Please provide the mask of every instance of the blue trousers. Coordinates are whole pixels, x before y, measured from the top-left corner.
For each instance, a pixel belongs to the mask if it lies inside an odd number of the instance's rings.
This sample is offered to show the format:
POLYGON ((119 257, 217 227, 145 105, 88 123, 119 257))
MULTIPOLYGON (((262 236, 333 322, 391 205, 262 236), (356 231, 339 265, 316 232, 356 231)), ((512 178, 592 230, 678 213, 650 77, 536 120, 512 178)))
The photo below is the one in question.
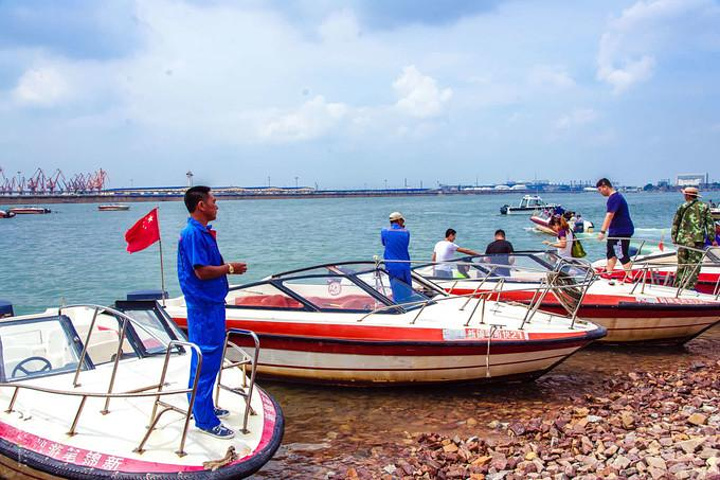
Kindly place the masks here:
MULTIPOLYGON (((209 429, 219 425, 220 421, 215 414, 213 396, 214 385, 222 363, 222 354, 225 335, 225 306, 221 304, 213 304, 193 305, 187 304, 188 337, 190 341, 198 345, 202 353, 202 366, 199 376, 193 412, 196 426, 202 429, 209 429)), ((193 350, 190 371, 189 387, 191 389, 197 372, 197 356, 193 350)))
POLYGON ((393 300, 397 303, 402 303, 412 295, 412 280, 409 266, 407 267, 389 267, 388 265, 387 269, 390 279, 391 289, 393 293, 393 300))

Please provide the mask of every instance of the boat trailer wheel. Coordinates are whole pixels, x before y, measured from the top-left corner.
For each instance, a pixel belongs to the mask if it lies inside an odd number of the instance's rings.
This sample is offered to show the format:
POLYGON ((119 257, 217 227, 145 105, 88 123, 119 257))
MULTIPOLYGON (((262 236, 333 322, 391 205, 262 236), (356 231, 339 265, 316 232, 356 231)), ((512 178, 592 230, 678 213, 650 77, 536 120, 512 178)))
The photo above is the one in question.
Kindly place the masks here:
POLYGON ((12 372, 12 378, 16 378, 18 373, 19 372, 23 373, 25 377, 35 373, 49 371, 52 369, 52 365, 50 361, 44 357, 38 356, 33 356, 27 358, 23 360, 15 366, 12 372), (40 368, 32 370, 26 370, 25 365, 29 363, 32 362, 43 362, 40 368))

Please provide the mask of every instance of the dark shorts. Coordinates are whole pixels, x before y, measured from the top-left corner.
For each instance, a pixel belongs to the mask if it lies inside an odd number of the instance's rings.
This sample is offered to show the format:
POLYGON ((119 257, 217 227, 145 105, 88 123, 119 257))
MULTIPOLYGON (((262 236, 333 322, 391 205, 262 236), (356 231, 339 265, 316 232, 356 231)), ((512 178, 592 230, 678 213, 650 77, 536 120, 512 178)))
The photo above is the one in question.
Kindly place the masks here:
POLYGON ((620 262, 624 265, 631 261, 629 254, 630 236, 620 235, 614 235, 612 239, 608 239, 607 244, 607 259, 617 258, 616 248, 619 243, 620 246, 621 254, 619 257, 620 262))

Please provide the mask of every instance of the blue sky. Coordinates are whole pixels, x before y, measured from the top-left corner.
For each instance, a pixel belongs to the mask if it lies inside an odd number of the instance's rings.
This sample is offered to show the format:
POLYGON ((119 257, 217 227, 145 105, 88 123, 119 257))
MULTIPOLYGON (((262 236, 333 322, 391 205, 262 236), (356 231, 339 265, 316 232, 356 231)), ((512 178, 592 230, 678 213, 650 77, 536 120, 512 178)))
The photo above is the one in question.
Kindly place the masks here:
POLYGON ((592 180, 605 175, 627 185, 654 181, 685 172, 708 172, 714 180, 720 177, 720 4, 715 0, 567 1, 446 1, 418 0, 178 1, 5 1, 0 1, 0 166, 7 172, 62 169, 66 174, 106 169, 112 186, 183 184, 185 171, 193 170, 197 182, 220 185, 280 184, 318 184, 322 188, 395 186, 443 183, 494 183, 512 179, 592 180))

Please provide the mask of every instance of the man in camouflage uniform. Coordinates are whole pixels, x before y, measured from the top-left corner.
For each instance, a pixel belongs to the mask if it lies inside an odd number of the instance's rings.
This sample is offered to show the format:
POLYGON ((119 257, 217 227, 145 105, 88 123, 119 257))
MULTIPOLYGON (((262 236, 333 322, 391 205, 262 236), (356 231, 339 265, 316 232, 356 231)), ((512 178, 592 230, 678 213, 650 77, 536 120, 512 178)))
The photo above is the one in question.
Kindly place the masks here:
POLYGON ((678 265, 675 286, 690 289, 695 287, 700 269, 699 265, 703 256, 702 251, 705 247, 706 238, 711 238, 713 247, 718 245, 715 239, 714 225, 709 206, 699 200, 700 195, 698 189, 694 187, 689 187, 682 190, 686 201, 678 209, 673 220, 671 237, 674 244, 678 245, 678 265), (694 250, 683 248, 682 246, 690 247, 694 250))

